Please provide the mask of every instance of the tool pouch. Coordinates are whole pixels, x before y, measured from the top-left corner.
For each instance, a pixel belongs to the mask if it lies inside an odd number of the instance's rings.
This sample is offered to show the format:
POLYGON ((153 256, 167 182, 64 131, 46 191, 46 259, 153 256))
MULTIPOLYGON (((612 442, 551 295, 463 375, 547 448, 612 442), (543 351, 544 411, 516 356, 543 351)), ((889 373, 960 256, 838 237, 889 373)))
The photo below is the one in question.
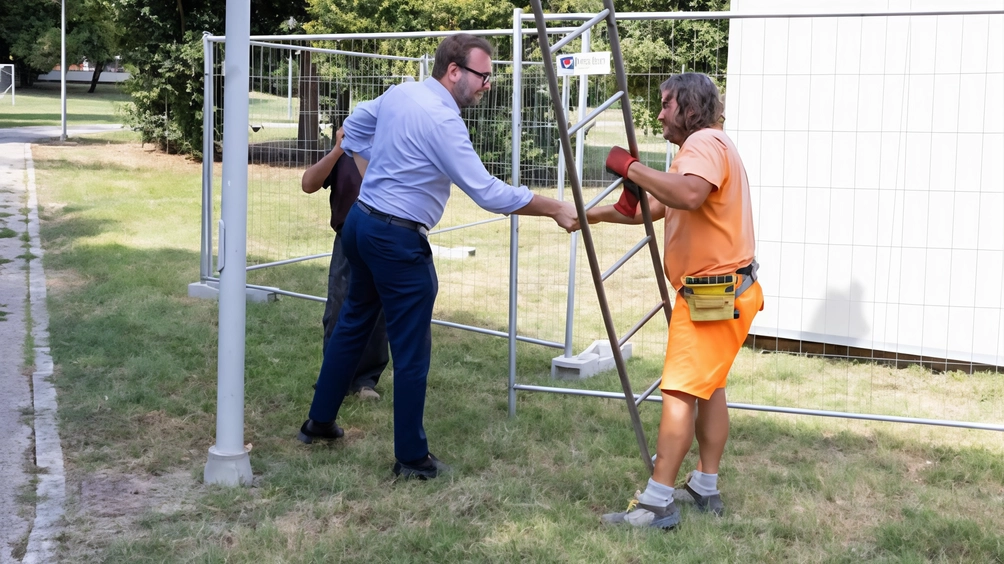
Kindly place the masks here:
POLYGON ((730 320, 736 318, 735 302, 737 274, 697 277, 683 276, 683 286, 681 294, 688 304, 691 321, 709 321, 730 320))

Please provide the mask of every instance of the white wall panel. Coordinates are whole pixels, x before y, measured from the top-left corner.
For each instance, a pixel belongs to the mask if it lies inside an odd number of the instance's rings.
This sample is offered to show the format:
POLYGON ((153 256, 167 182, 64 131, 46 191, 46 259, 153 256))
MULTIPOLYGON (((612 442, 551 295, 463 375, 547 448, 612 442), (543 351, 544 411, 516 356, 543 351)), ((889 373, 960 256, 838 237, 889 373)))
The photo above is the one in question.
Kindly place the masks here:
MULTIPOLYGON (((753 333, 1004 366, 1004 15, 737 19, 731 22, 725 127, 744 157, 752 186, 761 273, 767 304, 754 323, 753 333)), ((732 11, 754 13, 1003 9, 1002 0, 929 0, 851 1, 732 0, 732 11)))

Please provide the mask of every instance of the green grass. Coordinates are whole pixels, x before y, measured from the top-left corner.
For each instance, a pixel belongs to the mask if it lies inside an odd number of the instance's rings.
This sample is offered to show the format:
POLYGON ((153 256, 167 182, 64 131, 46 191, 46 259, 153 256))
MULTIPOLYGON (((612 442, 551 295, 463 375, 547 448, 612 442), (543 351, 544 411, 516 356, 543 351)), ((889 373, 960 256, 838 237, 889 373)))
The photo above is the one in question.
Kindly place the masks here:
MULTIPOLYGON (((49 125, 61 125, 61 96, 59 83, 36 82, 31 88, 17 88, 15 105, 11 105, 7 97, 0 105, 0 128, 49 125)), ((116 107, 129 102, 130 98, 115 84, 99 84, 95 92, 88 95, 89 84, 67 83, 67 125, 115 124, 123 122, 116 114, 116 107)))
MULTIPOLYGON (((215 440, 217 303, 187 298, 185 285, 198 279, 199 165, 101 136, 74 147, 51 145, 34 147, 49 293, 50 329, 70 496, 61 552, 71 562, 663 562, 925 562, 991 562, 1004 560, 1004 461, 999 437, 984 432, 932 429, 736 412, 720 478, 729 513, 719 520, 683 508, 683 527, 673 533, 601 527, 599 513, 622 508, 646 479, 623 402, 521 392, 515 419, 506 415, 507 342, 499 338, 435 327, 426 421, 432 451, 455 467, 452 477, 419 484, 392 481, 392 378, 386 375, 378 387, 385 398, 373 404, 349 398, 339 416, 347 437, 331 445, 304 446, 293 438, 307 411, 320 358, 322 304, 286 298, 270 304, 247 304, 245 441, 250 443, 255 484, 249 488, 208 487, 200 483, 208 448, 215 440)), ((999 376, 936 375, 920 370, 888 370, 788 355, 764 355, 744 350, 732 377, 735 395, 788 397, 784 388, 807 394, 830 373, 849 380, 859 371, 877 387, 897 381, 899 397, 928 394, 985 396, 1000 409, 999 376)), ((547 385, 551 350, 520 343, 517 364, 520 382, 547 385)), ((294 286, 323 287, 324 260, 261 273, 294 286)), ((663 364, 658 352, 629 361, 636 384, 649 383, 663 364)), ((548 251, 553 232, 528 221, 525 256, 548 251)), ((441 314, 477 318, 481 303, 447 296, 441 314)), ((617 377, 609 372, 569 387, 617 390, 617 377)), ((651 440, 658 421, 658 407, 647 403, 640 410, 651 440)), ((440 260, 441 289, 457 282, 449 266, 440 260)), ((808 401, 828 402, 835 391, 821 387, 808 401)), ((491 251, 487 232, 478 251, 491 251)), ((312 236, 330 238, 321 226, 312 236)))

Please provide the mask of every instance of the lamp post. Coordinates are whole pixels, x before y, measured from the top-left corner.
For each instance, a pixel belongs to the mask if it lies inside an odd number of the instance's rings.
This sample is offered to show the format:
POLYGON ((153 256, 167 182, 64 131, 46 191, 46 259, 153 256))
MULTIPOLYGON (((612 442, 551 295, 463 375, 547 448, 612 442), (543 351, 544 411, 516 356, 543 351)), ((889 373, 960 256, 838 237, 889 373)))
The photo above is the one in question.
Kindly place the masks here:
POLYGON ((246 310, 246 247, 248 152, 248 103, 250 3, 245 0, 226 0, 226 59, 224 63, 225 79, 221 219, 219 229, 219 251, 218 268, 220 272, 216 443, 210 448, 203 479, 207 484, 250 485, 253 477, 248 453, 244 447, 244 389, 246 310))
POLYGON ((60 65, 61 79, 61 133, 60 140, 64 142, 67 138, 66 113, 66 39, 66 23, 65 0, 61 0, 61 61, 60 65))

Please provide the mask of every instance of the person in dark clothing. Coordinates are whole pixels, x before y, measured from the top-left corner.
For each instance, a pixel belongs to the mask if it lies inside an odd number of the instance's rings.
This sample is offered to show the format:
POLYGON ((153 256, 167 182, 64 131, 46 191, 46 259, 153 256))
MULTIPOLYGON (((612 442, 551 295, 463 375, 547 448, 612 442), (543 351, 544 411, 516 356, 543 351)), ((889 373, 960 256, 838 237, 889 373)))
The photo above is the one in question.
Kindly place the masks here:
MULTIPOLYGON (((330 224, 335 233, 329 270, 327 299, 322 321, 324 329, 323 346, 326 349, 347 293, 350 267, 342 248, 341 230, 349 210, 357 199, 362 178, 354 160, 341 150, 342 129, 336 132, 336 141, 333 149, 305 172, 301 181, 302 191, 311 194, 323 188, 330 188, 329 200, 331 211, 330 224)), ((375 389, 381 375, 389 361, 389 348, 384 316, 381 312, 350 386, 350 393, 358 393, 361 399, 377 400, 381 397, 375 389)))

